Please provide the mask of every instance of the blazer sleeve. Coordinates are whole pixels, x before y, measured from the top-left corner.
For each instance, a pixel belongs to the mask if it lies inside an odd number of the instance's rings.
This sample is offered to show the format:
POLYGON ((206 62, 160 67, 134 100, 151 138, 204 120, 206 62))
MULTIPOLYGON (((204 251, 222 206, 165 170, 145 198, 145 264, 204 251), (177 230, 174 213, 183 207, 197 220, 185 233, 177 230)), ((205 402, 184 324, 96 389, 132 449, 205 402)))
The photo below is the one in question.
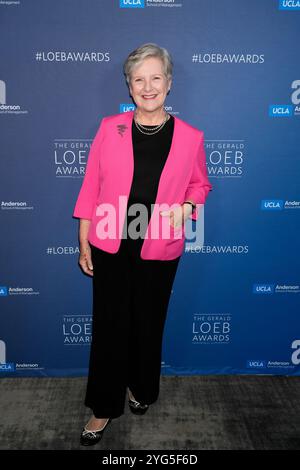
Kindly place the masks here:
POLYGON ((75 206, 73 214, 74 217, 91 220, 93 209, 97 199, 100 187, 99 163, 101 151, 101 146, 103 139, 104 129, 104 123, 105 117, 101 121, 100 125, 91 145, 89 153, 84 177, 75 206))
POLYGON ((204 146, 204 134, 202 130, 201 133, 199 142, 197 147, 193 169, 190 181, 185 194, 185 200, 189 200, 193 201, 196 205, 196 210, 188 217, 194 220, 197 220, 199 213, 199 205, 204 204, 208 194, 213 188, 208 178, 206 163, 206 158, 204 146))

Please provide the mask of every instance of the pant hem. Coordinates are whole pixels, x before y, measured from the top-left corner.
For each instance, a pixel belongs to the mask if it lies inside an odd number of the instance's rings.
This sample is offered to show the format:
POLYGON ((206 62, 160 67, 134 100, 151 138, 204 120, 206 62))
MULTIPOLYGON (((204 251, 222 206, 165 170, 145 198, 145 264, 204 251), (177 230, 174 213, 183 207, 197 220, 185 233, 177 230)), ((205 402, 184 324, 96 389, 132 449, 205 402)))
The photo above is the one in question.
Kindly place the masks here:
POLYGON ((124 414, 124 410, 117 413, 113 412, 106 411, 104 412, 99 412, 99 413, 90 405, 85 404, 85 406, 91 409, 96 419, 105 419, 109 418, 114 419, 118 418, 124 414))

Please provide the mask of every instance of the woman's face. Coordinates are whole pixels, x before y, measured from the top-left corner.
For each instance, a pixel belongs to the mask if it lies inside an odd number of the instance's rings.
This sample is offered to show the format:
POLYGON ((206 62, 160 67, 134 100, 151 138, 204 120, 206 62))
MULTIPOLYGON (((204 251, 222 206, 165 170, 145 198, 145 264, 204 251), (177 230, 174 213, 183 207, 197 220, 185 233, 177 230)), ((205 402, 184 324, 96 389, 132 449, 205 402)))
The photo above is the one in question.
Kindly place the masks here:
POLYGON ((162 61, 158 58, 154 57, 149 57, 141 61, 143 62, 134 68, 131 75, 129 88, 132 97, 137 107, 144 112, 152 112, 158 110, 163 107, 166 97, 171 85, 171 78, 169 81, 165 75, 162 61))

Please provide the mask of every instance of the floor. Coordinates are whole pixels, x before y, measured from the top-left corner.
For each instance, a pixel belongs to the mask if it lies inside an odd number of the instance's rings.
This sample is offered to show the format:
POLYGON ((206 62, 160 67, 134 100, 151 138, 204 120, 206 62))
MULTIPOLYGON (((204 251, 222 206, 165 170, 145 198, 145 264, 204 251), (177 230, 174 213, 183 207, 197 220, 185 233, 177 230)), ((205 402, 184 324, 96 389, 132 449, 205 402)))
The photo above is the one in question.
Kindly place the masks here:
POLYGON ((160 399, 142 416, 132 414, 126 403, 124 415, 112 421, 97 446, 85 448, 79 445, 79 436, 82 428, 90 416, 90 411, 83 404, 86 382, 86 377, 66 378, 4 378, 0 380, 1 401, 0 406, 0 449, 59 450, 58 449, 91 451, 104 449, 117 450, 146 449, 169 450, 293 450, 300 449, 300 377, 270 376, 216 376, 161 376, 160 399))

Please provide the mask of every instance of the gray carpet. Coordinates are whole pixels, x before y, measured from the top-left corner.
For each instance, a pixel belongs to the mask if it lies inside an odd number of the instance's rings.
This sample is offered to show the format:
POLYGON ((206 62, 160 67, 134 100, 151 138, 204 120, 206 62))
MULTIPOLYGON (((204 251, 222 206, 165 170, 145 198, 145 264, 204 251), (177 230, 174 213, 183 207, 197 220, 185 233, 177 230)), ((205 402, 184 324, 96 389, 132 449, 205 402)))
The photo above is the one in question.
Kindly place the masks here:
POLYGON ((230 450, 293 450, 300 449, 300 377, 266 376, 200 376, 170 377, 162 376, 159 400, 142 416, 132 415, 126 403, 125 414, 111 423, 105 432, 101 442, 90 448, 80 447, 79 438, 82 427, 90 417, 90 410, 82 405, 87 378, 4 378, 0 380, 1 403, 0 408, 0 449, 30 449, 39 450, 44 449, 57 450, 61 449, 90 451, 103 449, 114 450, 148 449, 167 450, 230 450))

